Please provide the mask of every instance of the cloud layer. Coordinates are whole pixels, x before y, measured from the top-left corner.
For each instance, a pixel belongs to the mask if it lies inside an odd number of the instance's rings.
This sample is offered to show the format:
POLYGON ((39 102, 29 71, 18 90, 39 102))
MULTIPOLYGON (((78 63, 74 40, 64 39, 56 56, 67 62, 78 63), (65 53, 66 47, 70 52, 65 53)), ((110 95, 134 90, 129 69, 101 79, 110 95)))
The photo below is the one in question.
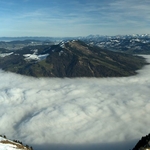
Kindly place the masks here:
MULTIPOLYGON (((101 148, 112 149, 112 144, 114 149, 123 149, 123 144, 125 149, 133 148, 136 140, 149 133, 149 129, 150 121, 149 117, 150 111, 150 106, 149 102, 150 98, 150 67, 149 65, 140 70, 138 75, 130 77, 116 78, 79 78, 75 79, 43 78, 38 79, 4 72, 0 70, 0 134, 5 134, 12 139, 18 139, 24 142, 35 146, 37 150, 41 148, 45 150, 49 149, 50 146, 57 150, 66 144, 65 150, 68 146, 72 145, 72 149, 87 149, 91 150, 97 147, 97 149, 101 148)), ((150 61, 150 56, 145 56, 150 61)))

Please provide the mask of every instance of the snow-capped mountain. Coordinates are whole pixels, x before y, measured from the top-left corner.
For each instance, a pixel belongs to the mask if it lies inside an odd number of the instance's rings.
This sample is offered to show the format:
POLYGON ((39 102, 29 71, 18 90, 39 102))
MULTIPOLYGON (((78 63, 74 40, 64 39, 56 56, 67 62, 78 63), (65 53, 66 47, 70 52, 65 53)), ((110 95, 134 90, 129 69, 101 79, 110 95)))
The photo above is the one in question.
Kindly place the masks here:
POLYGON ((109 49, 109 50, 126 52, 127 53, 150 54, 150 34, 134 34, 130 35, 124 35, 108 36, 94 35, 90 35, 85 37, 79 36, 81 37, 64 37, 60 38, 44 37, 17 37, 12 38, 8 37, 2 38, 4 37, 0 37, 0 48, 3 48, 11 50, 13 49, 17 49, 24 48, 22 47, 29 45, 27 46, 40 45, 53 45, 54 43, 58 43, 57 44, 63 41, 74 40, 81 40, 87 43, 88 44, 98 46, 102 48, 109 49))
POLYGON ((138 34, 135 34, 131 35, 125 35, 107 36, 90 35, 81 39, 87 43, 87 44, 99 46, 99 47, 115 51, 121 51, 129 53, 148 54, 150 53, 150 35, 148 34, 144 34, 140 35, 138 34))

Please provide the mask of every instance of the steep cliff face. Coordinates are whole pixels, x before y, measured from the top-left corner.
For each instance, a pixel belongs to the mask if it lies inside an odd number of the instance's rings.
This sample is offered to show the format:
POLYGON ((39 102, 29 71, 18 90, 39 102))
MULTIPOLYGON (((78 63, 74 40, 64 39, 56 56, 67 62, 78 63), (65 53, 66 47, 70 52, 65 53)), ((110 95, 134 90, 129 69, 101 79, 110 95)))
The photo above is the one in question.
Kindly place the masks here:
POLYGON ((141 68, 142 66, 146 64, 145 60, 141 57, 134 56, 121 53, 118 53, 106 50, 96 47, 87 45, 80 41, 67 41, 69 42, 62 43, 48 47, 37 46, 35 47, 27 47, 21 50, 20 50, 5 54, 4 51, 0 56, 0 66, 3 70, 15 72, 20 74, 32 76, 37 77, 114 77, 127 76, 136 74, 136 70, 141 68))

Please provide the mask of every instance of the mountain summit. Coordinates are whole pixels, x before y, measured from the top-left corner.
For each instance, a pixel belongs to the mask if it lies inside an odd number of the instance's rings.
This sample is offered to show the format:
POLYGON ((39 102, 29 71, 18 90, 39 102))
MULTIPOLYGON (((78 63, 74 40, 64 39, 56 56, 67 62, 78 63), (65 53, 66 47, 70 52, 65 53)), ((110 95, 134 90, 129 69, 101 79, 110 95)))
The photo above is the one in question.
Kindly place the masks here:
POLYGON ((25 47, 20 50, 7 51, 4 49, 1 50, 0 57, 0 66, 3 70, 10 71, 25 75, 37 77, 114 77, 127 76, 136 74, 136 70, 141 68, 142 66, 146 64, 144 58, 137 56, 129 55, 127 54, 114 52, 102 49, 98 47, 88 45, 81 41, 77 40, 71 40, 73 41, 62 42, 56 45, 48 46, 44 45, 32 46, 25 47))

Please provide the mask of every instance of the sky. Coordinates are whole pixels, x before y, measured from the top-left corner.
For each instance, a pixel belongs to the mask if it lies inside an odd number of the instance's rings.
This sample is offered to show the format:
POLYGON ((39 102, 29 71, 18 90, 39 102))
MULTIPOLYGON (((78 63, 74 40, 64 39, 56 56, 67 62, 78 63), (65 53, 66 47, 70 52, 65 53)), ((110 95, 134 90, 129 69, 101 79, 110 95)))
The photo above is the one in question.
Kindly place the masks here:
POLYGON ((150 1, 148 0, 86 0, 4 0, 0 0, 0 37, 7 36, 15 37, 18 36, 37 36, 60 37, 68 37, 83 36, 87 36, 91 34, 97 35, 114 35, 137 34, 150 34, 150 1))
MULTIPOLYGON (((33 146, 34 150, 47 150, 51 149, 56 150, 100 150, 98 149, 107 150, 125 150, 132 149, 140 138, 150 133, 149 129, 150 121, 149 117, 150 111, 150 65, 146 65, 142 70, 139 70, 137 76, 113 78, 71 78, 73 79, 66 78, 62 79, 58 78, 39 78, 27 77, 8 72, 0 71, 0 135, 7 135, 7 138, 21 141, 26 144, 33 146)), ((150 56, 146 56, 148 62, 150 62, 150 56)))

